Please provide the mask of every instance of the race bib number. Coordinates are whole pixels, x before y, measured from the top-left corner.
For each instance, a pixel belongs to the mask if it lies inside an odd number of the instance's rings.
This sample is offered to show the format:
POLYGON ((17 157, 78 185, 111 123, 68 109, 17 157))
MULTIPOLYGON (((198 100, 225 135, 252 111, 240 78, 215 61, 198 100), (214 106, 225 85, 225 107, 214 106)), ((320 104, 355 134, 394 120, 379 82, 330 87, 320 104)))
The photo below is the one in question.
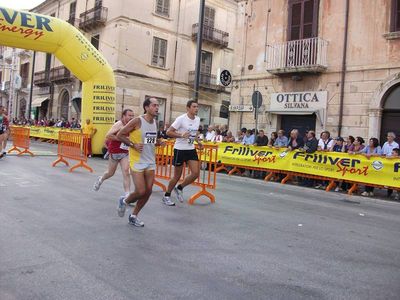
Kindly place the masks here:
POLYGON ((157 140, 157 133, 155 132, 147 132, 145 133, 144 144, 156 144, 157 140))
POLYGON ((121 143, 120 145, 120 149, 125 150, 129 150, 129 146, 124 143, 121 143))

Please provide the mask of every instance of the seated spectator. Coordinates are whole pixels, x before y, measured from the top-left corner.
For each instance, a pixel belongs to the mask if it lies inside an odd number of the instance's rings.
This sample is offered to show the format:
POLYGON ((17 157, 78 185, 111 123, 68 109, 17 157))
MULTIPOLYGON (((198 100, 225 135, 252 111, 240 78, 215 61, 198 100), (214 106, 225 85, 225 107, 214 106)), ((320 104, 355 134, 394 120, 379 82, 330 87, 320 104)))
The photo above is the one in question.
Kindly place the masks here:
POLYGON ((277 134, 277 137, 273 145, 273 146, 278 147, 287 147, 288 145, 288 139, 285 135, 285 131, 283 130, 279 130, 277 134))
POLYGON ((227 135, 228 129, 227 125, 222 125, 220 128, 221 132, 221 135, 224 137, 228 136, 227 135))
POLYGON ((330 137, 330 132, 328 131, 324 131, 321 133, 321 137, 318 142, 318 150, 321 151, 330 151, 330 150, 334 145, 335 141, 331 138, 330 137))
POLYGON ((268 143, 268 146, 274 146, 274 144, 277 138, 278 137, 277 132, 272 132, 268 143))
POLYGON ((365 142, 363 138, 358 136, 357 136, 353 144, 352 150, 350 150, 350 147, 348 153, 351 154, 355 154, 362 150, 365 146, 364 144, 365 142))
POLYGON ((221 135, 221 131, 220 129, 216 129, 215 131, 215 135, 211 141, 211 142, 218 143, 222 142, 223 140, 223 136, 221 135))
POLYGON ((392 154, 393 149, 397 149, 399 148, 399 144, 398 143, 394 141, 396 137, 397 136, 393 133, 395 132, 388 132, 387 135, 387 142, 385 142, 383 146, 381 151, 381 155, 389 156, 393 155, 392 154))
POLYGON ((264 130, 259 130, 259 132, 255 141, 254 145, 257 146, 267 146, 268 144, 268 137, 265 135, 264 130))
POLYGON ((197 132, 198 139, 199 141, 203 141, 204 139, 203 129, 202 126, 200 126, 197 132))
POLYGON ((288 149, 289 151, 301 148, 304 144, 303 138, 299 137, 299 132, 297 129, 293 129, 290 134, 290 136, 288 144, 288 149))
POLYGON ((223 141, 226 142, 231 143, 235 142, 235 137, 233 136, 231 131, 228 131, 226 136, 225 136, 223 141))
POLYGON ((206 141, 212 141, 215 135, 214 127, 211 125, 209 125, 207 129, 207 132, 205 138, 206 141))
POLYGON ((245 133, 244 135, 240 129, 238 132, 237 130, 237 136, 235 138, 236 142, 241 143, 242 143, 243 139, 245 135, 245 133))
POLYGON ((247 129, 246 134, 243 138, 242 143, 244 145, 253 145, 255 141, 255 138, 252 132, 252 130, 248 130, 247 129))

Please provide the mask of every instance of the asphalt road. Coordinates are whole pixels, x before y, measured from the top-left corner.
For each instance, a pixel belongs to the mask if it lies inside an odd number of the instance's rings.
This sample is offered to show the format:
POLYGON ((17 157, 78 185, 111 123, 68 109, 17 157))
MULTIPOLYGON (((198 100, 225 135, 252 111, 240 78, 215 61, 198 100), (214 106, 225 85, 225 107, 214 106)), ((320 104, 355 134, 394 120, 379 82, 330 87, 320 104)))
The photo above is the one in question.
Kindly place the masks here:
MULTIPOLYGON (((21 157, 9 156, 0 161, 0 299, 97 299, 348 299, 400 299, 400 203, 344 195, 294 186, 219 175, 215 204, 211 205, 206 199, 202 199, 195 205, 180 204, 175 207, 165 207, 160 200, 163 193, 155 186, 153 195, 141 215, 146 227, 136 228, 128 225, 127 218, 118 218, 116 211, 117 199, 122 189, 120 172, 104 183, 99 192, 91 191, 92 185, 98 175, 104 171, 107 162, 100 159, 91 159, 89 163, 96 172, 92 174, 83 169, 69 174, 65 166, 51 167, 53 156, 21 157)), ((51 155, 54 146, 35 145, 41 154, 51 155)), ((196 192, 196 187, 185 190, 186 195, 196 192)))

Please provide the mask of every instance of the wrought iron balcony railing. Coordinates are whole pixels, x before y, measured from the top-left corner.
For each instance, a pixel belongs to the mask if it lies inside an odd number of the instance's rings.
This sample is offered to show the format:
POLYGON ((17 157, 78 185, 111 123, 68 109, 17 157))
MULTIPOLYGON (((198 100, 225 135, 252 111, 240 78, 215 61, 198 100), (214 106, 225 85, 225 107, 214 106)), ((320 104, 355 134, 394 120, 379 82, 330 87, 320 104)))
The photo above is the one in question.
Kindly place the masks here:
POLYGON ((328 42, 320 38, 316 37, 317 38, 312 38, 299 40, 289 41, 281 44, 269 45, 267 51, 267 71, 274 74, 301 73, 319 73, 325 71, 327 68, 327 48, 328 42))
MULTIPOLYGON (((204 25, 203 26, 203 41, 209 42, 214 44, 220 47, 227 47, 229 42, 229 33, 204 25)), ((199 24, 197 23, 192 25, 192 39, 196 39, 198 34, 199 28, 199 24)))
MULTIPOLYGON (((217 77, 214 75, 207 73, 200 73, 200 81, 199 85, 201 88, 208 89, 216 91, 223 91, 225 90, 224 86, 217 85, 217 77)), ((195 71, 190 71, 189 73, 188 80, 188 84, 192 86, 194 86, 195 76, 195 71)))
POLYGON ((88 30, 93 29, 99 26, 104 26, 107 20, 108 10, 108 8, 100 6, 91 9, 81 14, 80 13, 80 17, 79 28, 83 30, 88 30))

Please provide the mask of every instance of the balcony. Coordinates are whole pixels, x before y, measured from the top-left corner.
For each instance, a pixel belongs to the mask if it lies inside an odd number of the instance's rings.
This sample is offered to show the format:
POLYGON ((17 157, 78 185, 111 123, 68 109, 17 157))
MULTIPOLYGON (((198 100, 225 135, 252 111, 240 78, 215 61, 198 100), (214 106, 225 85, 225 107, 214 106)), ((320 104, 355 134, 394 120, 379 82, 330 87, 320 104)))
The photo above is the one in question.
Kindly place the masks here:
MULTIPOLYGON (((216 84, 217 80, 216 76, 208 73, 200 73, 200 81, 199 86, 204 89, 221 92, 225 90, 225 87, 216 84)), ((189 74, 188 79, 188 83, 190 86, 194 86, 195 76, 195 71, 190 71, 189 74)))
POLYGON ((107 20, 108 8, 100 6, 99 7, 95 7, 81 14, 80 13, 80 17, 79 28, 82 30, 89 30, 94 29, 100 26, 104 26, 107 20))
POLYGON ((320 38, 314 38, 290 41, 281 44, 269 45, 267 51, 267 71, 273 74, 279 75, 279 74, 302 73, 319 73, 324 72, 327 68, 327 48, 328 42, 320 38))
MULTIPOLYGON (((215 45, 219 47, 224 48, 228 46, 229 38, 229 33, 204 25, 203 26, 203 41, 214 44, 215 45)), ((199 30, 199 24, 197 23, 192 25, 192 39, 197 39, 198 32, 199 30)))
POLYGON ((50 74, 50 81, 52 82, 59 83, 63 83, 71 81, 73 78, 69 70, 64 66, 60 66, 58 67, 52 68, 50 74))
POLYGON ((49 86, 50 84, 49 75, 51 74, 47 71, 41 71, 39 72, 35 72, 34 75, 34 85, 41 87, 49 86))

